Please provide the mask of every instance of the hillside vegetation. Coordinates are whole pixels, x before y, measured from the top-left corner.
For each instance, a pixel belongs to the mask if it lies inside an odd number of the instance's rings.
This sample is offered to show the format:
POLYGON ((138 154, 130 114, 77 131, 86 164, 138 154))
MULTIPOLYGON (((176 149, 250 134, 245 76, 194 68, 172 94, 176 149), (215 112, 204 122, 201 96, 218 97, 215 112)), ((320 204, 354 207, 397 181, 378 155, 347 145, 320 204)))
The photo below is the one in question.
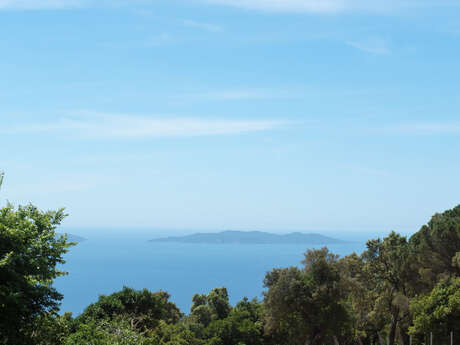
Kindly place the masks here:
POLYGON ((59 314, 59 302, 63 296, 51 286, 54 278, 67 273, 57 270, 56 265, 64 263, 63 255, 73 243, 69 242, 65 235, 56 235, 56 228, 65 216, 63 210, 43 212, 31 205, 17 208, 9 205, 0 210, 0 344, 7 345, 270 345, 382 344, 387 338, 389 345, 408 344, 411 335, 413 344, 428 344, 427 334, 431 331, 438 344, 447 344, 450 332, 460 335, 460 206, 433 216, 429 222, 409 239, 392 231, 387 237, 369 240, 365 252, 340 258, 326 248, 306 251, 301 267, 277 268, 265 274, 263 300, 242 300, 233 306, 229 304, 228 292, 225 287, 218 287, 205 294, 195 294, 190 312, 186 314, 178 309, 166 291, 133 290, 127 287, 109 296, 101 296, 97 302, 88 306, 80 316, 74 317, 69 313, 59 314))

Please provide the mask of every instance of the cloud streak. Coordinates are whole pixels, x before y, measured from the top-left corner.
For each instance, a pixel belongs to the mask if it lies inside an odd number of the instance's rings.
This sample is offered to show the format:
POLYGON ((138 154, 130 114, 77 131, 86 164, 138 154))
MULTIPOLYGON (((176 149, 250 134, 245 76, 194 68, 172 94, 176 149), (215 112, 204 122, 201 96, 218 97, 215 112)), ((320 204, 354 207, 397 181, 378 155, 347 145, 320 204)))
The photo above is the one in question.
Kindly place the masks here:
POLYGON ((211 32, 219 32, 223 31, 222 27, 218 25, 190 20, 184 20, 182 24, 186 27, 192 28, 199 29, 211 32))
POLYGON ((220 101, 237 101, 258 100, 291 99, 297 99, 305 97, 305 92, 301 92, 301 90, 293 89, 292 90, 286 89, 230 89, 226 90, 209 91, 185 93, 172 96, 173 99, 182 100, 220 101))
POLYGON ((418 123, 402 124, 393 126, 386 128, 387 132, 402 134, 417 135, 460 135, 460 122, 453 122, 449 123, 418 123))
POLYGON ((99 138, 155 138, 178 137, 192 137, 205 136, 228 135, 273 130, 283 125, 283 121, 265 120, 234 120, 212 119, 186 118, 163 118, 142 116, 120 115, 94 114, 75 119, 63 118, 55 122, 51 122, 42 124, 30 124, 18 126, 4 130, 2 132, 18 134, 22 133, 37 134, 59 134, 81 136, 99 138))
POLYGON ((391 51, 388 44, 385 40, 377 38, 367 39, 369 40, 359 41, 347 41, 346 43, 347 45, 370 54, 379 55, 390 55, 391 51))
MULTIPOLYGON (((454 0, 375 0, 371 1, 367 0, 196 0, 204 4, 222 5, 252 10, 275 12, 300 13, 332 13, 354 11, 389 12, 396 10, 432 7, 460 7, 459 2, 454 0)), ((0 0, 0 10, 29 10, 52 9, 59 9, 94 6, 108 6, 119 5, 128 6, 137 4, 142 6, 155 5, 155 0, 98 0, 0 0)), ((219 27, 209 24, 192 22, 188 23, 198 28, 200 26, 202 29, 213 30, 219 27)))
POLYGON ((206 0, 208 3, 220 5, 224 5, 248 9, 255 10, 259 10, 275 12, 337 12, 345 9, 346 1, 340 0, 206 0))
POLYGON ((73 8, 82 6, 86 4, 86 1, 80 0, 0 0, 0 10, 9 10, 7 9, 16 10, 31 10, 52 9, 56 9, 73 8))
POLYGON ((333 13, 350 11, 383 12, 390 12, 395 10, 419 8, 431 7, 450 6, 458 7, 459 3, 454 1, 446 0, 377 0, 370 1, 368 0, 201 0, 211 4, 224 5, 242 8, 252 10, 257 10, 273 12, 315 13, 333 13))

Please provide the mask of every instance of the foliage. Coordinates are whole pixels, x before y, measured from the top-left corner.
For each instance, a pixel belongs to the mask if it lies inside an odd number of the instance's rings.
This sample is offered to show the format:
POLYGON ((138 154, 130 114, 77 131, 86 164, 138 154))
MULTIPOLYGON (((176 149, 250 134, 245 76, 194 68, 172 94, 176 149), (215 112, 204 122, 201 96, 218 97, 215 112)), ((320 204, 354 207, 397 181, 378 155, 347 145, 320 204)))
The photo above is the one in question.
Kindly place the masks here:
POLYGON ((212 321, 204 331, 204 338, 208 340, 206 344, 232 345, 235 344, 256 345, 263 344, 263 325, 261 319, 261 306, 256 300, 250 301, 246 298, 245 298, 232 309, 226 318, 212 321))
POLYGON ((409 316, 409 288, 408 283, 411 277, 410 262, 410 249, 406 238, 393 232, 384 239, 371 240, 367 242, 367 251, 363 252, 363 257, 365 264, 365 268, 368 272, 371 283, 371 291, 375 293, 376 298, 373 307, 373 313, 382 316, 389 325, 389 345, 393 345, 395 343, 397 327, 400 323, 408 320, 409 316))
POLYGON ((195 294, 193 297, 193 304, 191 308, 191 315, 195 316, 199 322, 206 326, 212 321, 221 320, 227 317, 230 312, 231 308, 228 297, 228 293, 226 287, 213 289, 207 296, 202 294, 203 295, 195 294))
POLYGON ((88 306, 81 315, 74 319, 70 313, 57 315, 59 301, 62 297, 52 286, 53 279, 65 273, 58 270, 56 266, 64 263, 62 256, 70 245, 65 236, 56 236, 55 229, 65 216, 62 210, 54 212, 42 212, 32 205, 15 209, 10 205, 0 211, 0 344, 5 345, 135 345, 299 345, 350 344, 373 345, 388 336, 390 345, 407 343, 409 333, 421 344, 425 333, 432 332, 438 338, 448 335, 450 331, 460 334, 460 205, 453 209, 433 216, 430 222, 408 240, 393 231, 386 238, 367 241, 367 250, 360 255, 352 254, 340 259, 326 248, 306 251, 301 267, 276 268, 265 275, 264 301, 243 299, 232 307, 226 287, 212 289, 208 294, 195 294, 189 315, 184 316, 170 299, 170 295, 164 291, 135 290, 127 287, 108 296, 101 295, 97 302, 88 306))
POLYGON ((457 335, 460 334, 460 277, 457 277, 444 280, 438 283, 432 291, 427 295, 423 295, 413 299, 411 303, 411 309, 414 315, 413 320, 413 325, 410 329, 410 333, 419 337, 429 332, 433 332, 436 338, 440 338, 444 337, 452 331, 457 335))
POLYGON ((184 323, 174 324, 168 324, 163 321, 161 321, 155 332, 151 336, 154 340, 154 344, 163 345, 206 345, 203 339, 198 338, 194 332, 187 328, 184 323))
POLYGON ((344 306, 341 302, 343 295, 337 257, 327 251, 327 247, 320 250, 308 250, 305 255, 304 270, 294 267, 282 269, 275 269, 267 273, 264 283, 268 290, 264 293, 265 297, 264 303, 266 310, 266 328, 269 333, 280 332, 290 344, 303 344, 307 343, 311 345, 323 342, 331 342, 333 336, 341 336, 344 332, 344 328, 348 321, 348 315, 344 306))
POLYGON ((33 205, 21 206, 16 210, 12 205, 8 205, 0 210, 0 344, 24 344, 33 343, 32 338, 33 324, 41 315, 56 312, 62 296, 52 286, 53 279, 65 274, 56 267, 64 262, 63 255, 72 244, 68 242, 65 235, 58 236, 55 231, 56 228, 66 216, 63 210, 43 212, 33 205))
POLYGON ((81 323, 75 333, 71 334, 64 343, 64 345, 134 345, 157 345, 154 339, 150 339, 132 328, 130 324, 127 320, 99 320, 97 323, 94 319, 86 323, 81 323))
POLYGON ((39 345, 59 345, 63 344, 69 336, 71 334, 75 331, 75 324, 71 313, 66 313, 62 315, 56 315, 46 314, 37 319, 34 325, 34 329, 32 337, 34 344, 39 345))
POLYGON ((77 319, 78 322, 83 323, 90 321, 113 320, 122 318, 128 322, 132 328, 143 332, 149 330, 154 330, 158 325, 161 319, 167 323, 177 323, 181 317, 181 313, 174 303, 169 301, 170 295, 166 292, 162 291, 158 292, 151 292, 146 289, 139 291, 126 287, 120 291, 107 296, 101 295, 97 302, 88 306, 82 314, 77 319))
POLYGON ((416 283, 419 292, 429 292, 436 284, 440 280, 447 277, 460 275, 460 204, 456 207, 441 214, 435 214, 427 224, 423 226, 418 232, 411 237, 410 241, 415 254, 419 279, 416 283))
POLYGON ((378 297, 378 293, 373 288, 372 280, 370 276, 370 272, 366 269, 363 257, 354 253, 345 257, 340 260, 340 271, 343 282, 343 286, 346 296, 344 301, 348 308, 353 330, 353 338, 358 338, 366 344, 375 342, 378 338, 378 332, 382 330, 385 326, 385 321, 383 317, 374 311, 374 304, 378 297))
POLYGON ((226 288, 215 288, 207 295, 200 295, 196 294, 193 299, 190 316, 185 319, 184 322, 188 329, 192 330, 197 338, 202 338, 206 345, 229 345, 241 343, 241 344, 252 345, 262 344, 263 334, 263 326, 261 320, 261 304, 256 300, 250 301, 246 298, 241 301, 233 308, 229 305, 228 294, 226 288))

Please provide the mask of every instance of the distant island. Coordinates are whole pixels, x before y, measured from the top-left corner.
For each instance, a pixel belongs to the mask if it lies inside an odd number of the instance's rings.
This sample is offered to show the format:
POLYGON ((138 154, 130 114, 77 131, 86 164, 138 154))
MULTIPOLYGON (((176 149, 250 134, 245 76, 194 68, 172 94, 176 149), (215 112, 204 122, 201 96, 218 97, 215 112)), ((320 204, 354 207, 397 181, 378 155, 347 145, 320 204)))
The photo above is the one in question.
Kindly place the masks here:
POLYGON ((314 233, 304 233, 296 232, 285 234, 276 234, 258 231, 233 231, 229 230, 216 233, 198 233, 184 236, 180 236, 160 238, 150 240, 149 242, 169 242, 192 243, 217 244, 306 244, 323 245, 348 243, 345 241, 314 233))

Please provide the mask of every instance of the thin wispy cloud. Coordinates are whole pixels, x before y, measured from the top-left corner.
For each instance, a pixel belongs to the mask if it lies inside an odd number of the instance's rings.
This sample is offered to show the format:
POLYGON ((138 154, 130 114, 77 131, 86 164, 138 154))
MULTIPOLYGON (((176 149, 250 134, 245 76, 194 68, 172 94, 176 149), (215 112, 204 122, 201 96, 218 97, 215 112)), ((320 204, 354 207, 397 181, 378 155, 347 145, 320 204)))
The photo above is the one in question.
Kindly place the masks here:
POLYGON ((167 44, 174 42, 174 39, 172 35, 164 32, 150 37, 145 41, 145 46, 150 47, 155 47, 167 44))
POLYGON ((8 128, 1 131, 5 133, 60 134, 99 138, 143 138, 188 137, 226 135, 273 130, 283 125, 283 121, 269 120, 233 120, 189 118, 165 118, 142 116, 98 114, 93 114, 74 118, 63 118, 54 122, 35 124, 26 124, 8 128))
POLYGON ((224 30, 221 26, 213 24, 201 22, 190 20, 184 20, 182 24, 186 27, 192 28, 199 29, 212 32, 220 32, 224 30))
POLYGON ((54 194, 77 193, 81 192, 85 193, 105 185, 112 185, 117 183, 117 179, 107 174, 105 174, 93 171, 77 173, 73 172, 68 172, 64 174, 50 175, 44 177, 37 180, 33 179, 30 181, 10 181, 7 187, 9 190, 14 191, 14 198, 27 200, 31 194, 39 194, 47 193, 47 195, 54 194))
POLYGON ((89 4, 84 0, 0 0, 0 9, 23 10, 29 10, 52 9, 59 9, 79 7, 89 4))
MULTIPOLYGON (((210 4, 230 6, 246 9, 276 12, 333 13, 351 11, 358 11, 389 12, 396 10, 432 7, 460 7, 460 2, 453 0, 376 0, 371 1, 367 0, 195 0, 204 4, 210 4)), ((101 6, 107 7, 114 6, 125 6, 140 5, 144 6, 155 5, 155 0, 79 0, 0 0, 0 10, 10 9, 15 10, 66 9, 67 8, 101 6)))
POLYGON ((395 133, 399 134, 420 135, 460 135, 460 122, 438 123, 433 122, 431 123, 408 123, 389 126, 385 128, 385 132, 395 133))
POLYGON ((375 0, 371 1, 367 0, 201 0, 207 3, 230 6, 253 10, 257 10, 275 12, 334 13, 340 12, 355 11, 390 12, 395 10, 419 8, 429 7, 450 6, 458 7, 460 4, 454 1, 444 0, 375 0))
POLYGON ((347 45, 360 50, 364 52, 376 55, 388 55, 392 52, 387 41, 383 39, 377 38, 372 38, 367 40, 355 41, 347 41, 346 43, 347 45))
POLYGON ((184 93, 172 96, 172 98, 179 100, 212 101, 233 101, 264 100, 295 99, 305 97, 305 92, 300 92, 300 90, 270 89, 230 89, 228 90, 208 91, 184 93))
POLYGON ((213 4, 224 5, 248 9, 255 10, 259 10, 277 12, 336 12, 344 9, 345 7, 344 1, 340 0, 205 0, 209 3, 213 4))

